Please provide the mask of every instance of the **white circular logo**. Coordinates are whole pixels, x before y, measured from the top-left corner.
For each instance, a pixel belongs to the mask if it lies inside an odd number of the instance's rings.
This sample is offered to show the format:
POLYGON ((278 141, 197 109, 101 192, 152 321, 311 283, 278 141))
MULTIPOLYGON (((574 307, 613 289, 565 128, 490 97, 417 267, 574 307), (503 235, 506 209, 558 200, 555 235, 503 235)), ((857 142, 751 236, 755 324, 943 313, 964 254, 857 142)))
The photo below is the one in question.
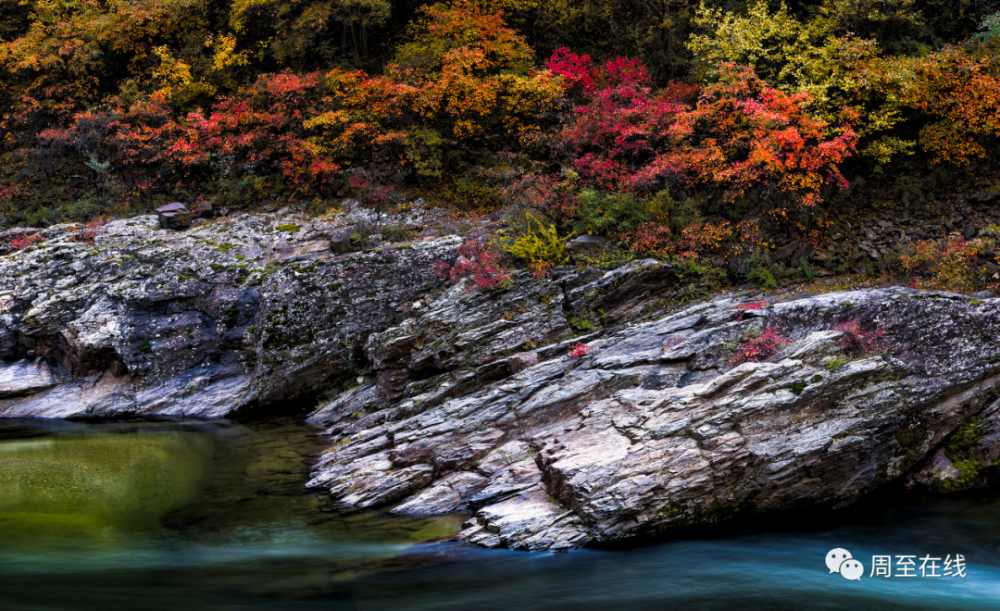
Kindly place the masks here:
POLYGON ((861 577, 864 573, 864 568, 861 562, 855 559, 848 559, 843 561, 839 568, 839 572, 845 579, 850 580, 861 581, 861 577))
POLYGON ((840 572, 840 567, 843 562, 852 558, 851 554, 848 550, 841 548, 835 548, 827 553, 826 558, 826 565, 830 572, 830 574, 840 572))

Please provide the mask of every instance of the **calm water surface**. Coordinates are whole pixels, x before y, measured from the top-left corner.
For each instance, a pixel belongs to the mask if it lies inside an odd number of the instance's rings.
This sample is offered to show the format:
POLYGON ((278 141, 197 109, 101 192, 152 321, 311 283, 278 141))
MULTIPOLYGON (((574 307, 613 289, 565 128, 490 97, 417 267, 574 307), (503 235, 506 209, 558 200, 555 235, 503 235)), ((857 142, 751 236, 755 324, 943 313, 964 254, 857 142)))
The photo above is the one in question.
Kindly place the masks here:
POLYGON ((450 542, 427 542, 458 531, 463 516, 431 519, 395 518, 377 514, 338 516, 320 498, 302 490, 309 466, 323 446, 314 429, 289 422, 270 422, 244 426, 197 423, 58 423, 39 421, 0 421, 0 610, 186 610, 445 610, 656 609, 745 611, 814 610, 1000 610, 1000 494, 991 490, 959 497, 882 496, 839 515, 819 512, 730 534, 667 542, 629 550, 588 550, 564 554, 488 551, 450 542), (965 555, 967 578, 863 579, 858 584, 828 573, 823 558, 831 547, 847 547, 869 570, 872 554, 965 555))

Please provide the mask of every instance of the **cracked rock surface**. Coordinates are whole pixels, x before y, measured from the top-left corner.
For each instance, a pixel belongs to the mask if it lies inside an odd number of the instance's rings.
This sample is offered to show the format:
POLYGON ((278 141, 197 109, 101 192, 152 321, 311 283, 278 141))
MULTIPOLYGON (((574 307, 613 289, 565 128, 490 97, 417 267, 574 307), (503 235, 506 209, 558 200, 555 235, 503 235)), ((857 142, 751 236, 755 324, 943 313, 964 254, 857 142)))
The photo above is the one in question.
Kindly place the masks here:
MULTIPOLYGON (((371 219, 355 218, 365 212, 348 212, 321 219, 285 212, 201 222, 183 232, 160 229, 155 215, 109 222, 91 244, 76 242, 65 225, 41 231, 46 241, 19 251, 8 246, 0 264, 0 416, 77 417, 136 415, 219 417, 316 393, 364 368, 362 349, 369 335, 390 326, 408 305, 443 282, 430 270, 433 262, 454 260, 461 239, 455 236, 422 239, 350 252, 353 233, 371 219)), ((419 222, 419 216, 394 220, 400 224, 419 222)), ((5 238, 27 233, 16 229, 5 238)))
MULTIPOLYGON (((321 219, 284 212, 197 222, 183 231, 160 230, 155 216, 113 221, 90 244, 75 242, 65 226, 42 230, 45 242, 0 256, 0 417, 178 416, 220 418, 337 392, 308 417, 328 432, 329 446, 314 468, 309 486, 326 493, 345 511, 372 509, 418 514, 469 512, 462 538, 479 545, 527 550, 554 550, 648 538, 680 526, 711 523, 740 515, 811 506, 845 506, 877 486, 896 481, 948 491, 989 484, 1000 460, 1000 300, 891 288, 807 296, 759 308, 745 306, 745 297, 731 294, 676 308, 675 270, 657 261, 635 261, 607 271, 562 266, 543 279, 521 272, 504 289, 477 292, 464 281, 448 287, 432 264, 457 260, 460 236, 425 236, 390 245, 355 233, 371 221, 350 210, 321 219), (759 362, 733 363, 733 355, 749 336, 771 326, 790 341, 759 362), (882 331, 882 348, 867 354, 846 353, 837 325, 854 320, 866 332, 882 331)), ((391 222, 425 227, 417 209, 391 222)))
POLYGON ((343 509, 389 507, 396 512, 425 513, 472 512, 461 538, 484 546, 531 550, 565 549, 655 536, 676 526, 711 523, 737 515, 816 505, 843 506, 878 486, 915 472, 924 483, 955 476, 955 467, 942 468, 939 454, 954 431, 975 425, 982 433, 964 449, 985 459, 997 459, 1000 370, 1000 300, 978 301, 955 295, 893 288, 819 295, 742 311, 736 298, 721 298, 667 313, 637 314, 635 309, 653 298, 640 292, 662 280, 662 268, 646 263, 594 277, 557 276, 552 280, 526 280, 495 295, 467 293, 460 284, 393 327, 371 336, 365 346, 375 367, 375 378, 318 409, 310 418, 329 427, 332 448, 321 458, 309 486, 327 491, 343 509), (763 361, 733 365, 731 356, 747 334, 772 325, 792 341, 763 361), (884 332, 884 351, 855 355, 843 351, 837 324, 856 320, 864 330, 884 332), (582 302, 594 304, 615 320, 587 336, 573 339, 563 320, 589 310, 582 302), (569 345, 583 340, 592 348, 584 356, 570 357, 569 345))

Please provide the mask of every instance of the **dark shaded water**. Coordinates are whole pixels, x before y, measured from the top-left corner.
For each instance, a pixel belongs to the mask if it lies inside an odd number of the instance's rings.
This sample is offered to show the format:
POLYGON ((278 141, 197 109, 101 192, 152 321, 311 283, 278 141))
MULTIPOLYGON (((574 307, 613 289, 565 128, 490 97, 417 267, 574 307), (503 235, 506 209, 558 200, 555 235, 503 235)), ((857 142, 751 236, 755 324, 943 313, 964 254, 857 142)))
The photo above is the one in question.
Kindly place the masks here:
POLYGON ((463 518, 409 519, 377 515, 337 516, 317 497, 302 491, 308 468, 322 444, 312 429, 282 421, 245 426, 190 423, 86 424, 0 421, 0 610, 323 610, 615 609, 664 609, 744 611, 813 610, 959 610, 1000 609, 1000 494, 992 491, 951 498, 882 497, 835 516, 823 512, 738 534, 668 542, 635 549, 548 554, 488 551, 454 543, 419 543, 456 532, 463 518), (967 578, 863 578, 856 583, 828 573, 823 557, 831 547, 847 547, 869 570, 873 554, 913 554, 919 557, 964 554, 967 578))

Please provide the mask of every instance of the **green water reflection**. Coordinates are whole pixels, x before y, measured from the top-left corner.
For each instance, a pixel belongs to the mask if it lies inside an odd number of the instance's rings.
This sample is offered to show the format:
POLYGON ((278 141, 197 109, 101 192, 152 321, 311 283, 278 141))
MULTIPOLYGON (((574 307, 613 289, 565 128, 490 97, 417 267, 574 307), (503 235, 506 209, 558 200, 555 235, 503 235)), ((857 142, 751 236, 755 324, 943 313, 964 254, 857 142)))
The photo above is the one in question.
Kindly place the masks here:
POLYGON ((0 608, 49 609, 219 608, 234 596, 261 599, 324 596, 338 583, 412 567, 418 560, 407 553, 413 544, 457 533, 463 517, 406 518, 378 513, 344 515, 333 510, 326 498, 304 490, 310 469, 326 444, 316 429, 291 421, 273 421, 246 425, 198 422, 148 422, 84 423, 0 420, 0 608), (155 606, 147 600, 151 591, 159 592, 155 606), (116 592, 117 601, 107 600, 109 590, 116 592), (59 589, 46 586, 58 579, 59 589))
POLYGON ((420 541, 456 533, 462 518, 414 519, 371 514, 339 515, 321 497, 303 490, 311 466, 325 446, 316 429, 290 421, 271 421, 247 426, 225 423, 183 422, 133 422, 90 424, 37 421, 0 421, 0 536, 7 546, 23 538, 37 546, 41 538, 102 542, 153 536, 192 537, 204 542, 238 533, 242 541, 262 540, 274 536, 274 528, 285 529, 291 523, 306 527, 313 536, 402 543, 420 541))
POLYGON ((192 502, 202 485, 213 448, 204 437, 174 430, 150 435, 137 426, 110 434, 62 435, 54 434, 28 439, 0 441, 0 537, 109 537, 157 526, 168 513, 192 502))

